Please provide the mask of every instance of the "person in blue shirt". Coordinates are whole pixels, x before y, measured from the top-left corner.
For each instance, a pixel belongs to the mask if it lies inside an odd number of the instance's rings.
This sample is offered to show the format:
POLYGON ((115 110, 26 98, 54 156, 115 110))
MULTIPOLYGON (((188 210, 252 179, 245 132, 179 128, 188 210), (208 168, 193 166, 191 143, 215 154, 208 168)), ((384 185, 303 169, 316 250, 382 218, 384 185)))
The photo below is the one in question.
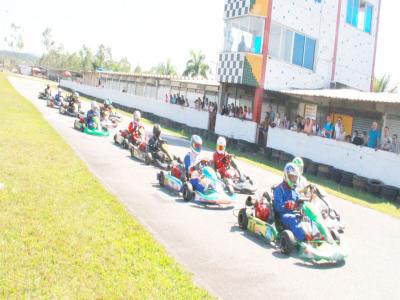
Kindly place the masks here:
POLYGON ((324 126, 325 136, 327 138, 332 138, 333 136, 334 129, 334 125, 332 124, 331 117, 329 114, 326 119, 326 122, 324 126))
POLYGON ((284 179, 282 183, 275 188, 274 193, 274 210, 282 224, 285 229, 289 229, 294 235, 297 240, 302 241, 310 240, 311 238, 307 236, 302 228, 301 223, 301 215, 293 211, 300 206, 299 195, 295 188, 300 176, 300 173, 297 165, 291 162, 287 164, 284 169, 284 179))
POLYGON ((92 130, 95 129, 97 129, 99 125, 98 123, 99 119, 99 108, 96 102, 92 100, 91 105, 91 110, 88 111, 86 120, 88 128, 92 130))
POLYGON ((378 149, 380 142, 380 131, 378 130, 378 126, 377 122, 373 122, 372 125, 371 129, 369 130, 368 137, 368 147, 373 149, 378 150, 378 149))
POLYGON ((61 104, 63 100, 62 91, 63 90, 59 89, 57 94, 55 95, 54 99, 54 103, 55 105, 59 105, 61 104))

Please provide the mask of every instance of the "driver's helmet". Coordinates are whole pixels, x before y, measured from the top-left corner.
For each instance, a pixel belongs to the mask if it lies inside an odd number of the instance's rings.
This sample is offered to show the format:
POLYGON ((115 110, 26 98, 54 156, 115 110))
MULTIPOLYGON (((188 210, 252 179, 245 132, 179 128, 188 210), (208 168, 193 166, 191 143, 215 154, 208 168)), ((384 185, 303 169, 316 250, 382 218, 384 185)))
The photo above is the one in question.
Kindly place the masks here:
POLYGON ((141 118, 141 114, 140 111, 136 110, 135 112, 134 110, 133 117, 133 121, 136 126, 140 123, 141 118))
POLYGON ((153 128, 153 135, 157 138, 159 138, 161 134, 161 126, 159 124, 155 124, 153 128))
POLYGON ((58 89, 58 95, 61 96, 62 94, 62 90, 60 89, 58 89))
POLYGON ((218 154, 222 154, 225 153, 226 145, 227 143, 225 138, 223 137, 219 137, 217 140, 217 144, 216 149, 218 154))
POLYGON ((108 98, 104 101, 104 104, 107 106, 111 106, 112 105, 112 101, 108 98))
POLYGON ((298 168, 297 165, 291 162, 289 163, 287 163, 284 168, 284 180, 288 185, 290 188, 294 188, 300 176, 300 173, 298 168))
POLYGON ((293 163, 297 166, 300 173, 300 177, 303 174, 304 170, 304 162, 302 158, 300 157, 295 157, 292 162, 293 163))
POLYGON ((190 140, 191 148, 192 153, 196 155, 200 154, 200 153, 202 149, 202 141, 201 137, 197 135, 193 135, 190 140))
POLYGON ((91 108, 93 111, 97 111, 98 109, 98 107, 97 102, 93 101, 91 103, 91 108))

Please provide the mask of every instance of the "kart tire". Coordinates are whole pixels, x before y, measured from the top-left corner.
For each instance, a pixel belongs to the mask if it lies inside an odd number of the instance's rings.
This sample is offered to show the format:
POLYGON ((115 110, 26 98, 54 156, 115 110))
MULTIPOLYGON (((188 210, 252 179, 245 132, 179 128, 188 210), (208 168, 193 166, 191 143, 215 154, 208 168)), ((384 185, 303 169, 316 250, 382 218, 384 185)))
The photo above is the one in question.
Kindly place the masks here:
POLYGON ((123 148, 125 149, 129 149, 129 143, 128 139, 124 139, 123 143, 122 144, 123 148))
POLYGON ((296 245, 296 241, 294 236, 292 232, 289 230, 283 230, 282 234, 281 232, 280 249, 282 253, 288 256, 294 251, 296 245))
POLYGON ((193 188, 193 187, 190 182, 185 182, 183 186, 182 197, 183 195, 183 200, 186 202, 188 202, 192 200, 194 195, 193 188))
POLYGON ((164 187, 165 183, 164 185, 165 179, 165 175, 163 171, 162 170, 159 174, 158 178, 160 186, 163 187, 164 187))
POLYGON ((246 212, 246 208, 241 208, 238 215, 238 224, 241 229, 246 230, 248 225, 248 217, 246 212))
POLYGON ((115 134, 114 137, 114 143, 117 144, 118 144, 117 139, 117 134, 115 134))
POLYGON ((145 159, 145 163, 146 165, 150 165, 151 164, 153 160, 151 155, 152 154, 148 152, 147 154, 146 152, 145 159))
POLYGON ((227 191, 228 195, 233 195, 235 191, 234 192, 234 187, 231 185, 227 185, 227 191))

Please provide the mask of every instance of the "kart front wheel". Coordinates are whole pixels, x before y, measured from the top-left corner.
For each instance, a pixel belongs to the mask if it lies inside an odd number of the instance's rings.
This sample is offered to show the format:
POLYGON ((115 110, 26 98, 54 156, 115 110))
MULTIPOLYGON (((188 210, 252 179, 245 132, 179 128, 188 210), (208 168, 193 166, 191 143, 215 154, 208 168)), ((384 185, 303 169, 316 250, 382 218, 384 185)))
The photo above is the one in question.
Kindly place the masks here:
POLYGON ((243 207, 239 212, 238 217, 238 224, 241 229, 247 229, 248 223, 248 218, 245 207, 244 209, 243 207))
POLYGON ((340 235, 337 230, 332 229, 330 232, 332 237, 338 245, 340 245, 341 239, 340 240, 340 235))
POLYGON ((165 183, 165 175, 163 171, 161 171, 158 176, 159 183, 161 187, 164 187, 165 183))
POLYGON ((227 191, 229 195, 233 195, 234 193, 234 189, 232 185, 227 185, 227 191))
POLYGON ((184 184, 182 193, 184 201, 187 202, 191 201, 192 200, 194 195, 193 188, 191 184, 192 183, 186 182, 184 184))
POLYGON ((284 254, 289 256, 293 251, 294 250, 296 245, 296 241, 294 236, 292 232, 289 230, 284 230, 281 235, 280 248, 281 252, 284 254))
POLYGON ((153 159, 152 158, 151 152, 150 154, 149 152, 145 154, 145 163, 146 165, 150 165, 151 164, 153 159))

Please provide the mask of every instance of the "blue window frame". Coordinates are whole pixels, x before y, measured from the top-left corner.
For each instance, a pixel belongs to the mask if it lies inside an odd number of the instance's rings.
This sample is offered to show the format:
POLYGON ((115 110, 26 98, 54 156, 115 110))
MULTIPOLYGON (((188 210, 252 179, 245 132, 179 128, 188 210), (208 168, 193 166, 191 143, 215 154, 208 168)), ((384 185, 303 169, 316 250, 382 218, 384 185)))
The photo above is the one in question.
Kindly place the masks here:
POLYGON ((306 37, 300 34, 296 33, 294 39, 293 50, 292 63, 299 66, 312 70, 314 69, 315 50, 316 46, 316 40, 306 37))
POLYGON ((373 6, 365 0, 347 0, 346 23, 347 23, 368 33, 371 33, 372 28, 373 6))

